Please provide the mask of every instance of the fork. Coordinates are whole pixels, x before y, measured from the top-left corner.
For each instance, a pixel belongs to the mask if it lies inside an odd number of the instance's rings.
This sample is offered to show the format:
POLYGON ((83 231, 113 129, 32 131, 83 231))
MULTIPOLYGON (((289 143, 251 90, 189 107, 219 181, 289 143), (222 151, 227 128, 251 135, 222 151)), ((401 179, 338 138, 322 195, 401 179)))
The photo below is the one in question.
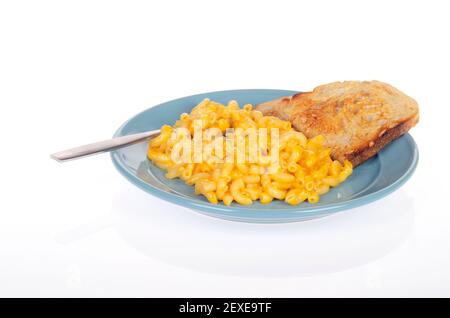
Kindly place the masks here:
POLYGON ((61 151, 50 155, 51 158, 59 162, 63 162, 84 157, 95 154, 107 152, 132 145, 155 137, 160 134, 160 130, 154 130, 150 131, 134 134, 122 136, 81 146, 61 151))

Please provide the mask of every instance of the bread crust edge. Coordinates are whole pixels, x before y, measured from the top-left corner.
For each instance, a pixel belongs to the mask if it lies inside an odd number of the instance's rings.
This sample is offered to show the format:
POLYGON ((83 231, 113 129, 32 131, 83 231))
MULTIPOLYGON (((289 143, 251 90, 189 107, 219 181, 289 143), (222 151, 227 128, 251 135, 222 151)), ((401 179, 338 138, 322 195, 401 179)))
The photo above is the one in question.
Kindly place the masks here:
POLYGON ((416 125, 419 119, 419 115, 417 114, 409 119, 405 121, 400 123, 393 127, 385 131, 381 136, 370 142, 365 146, 355 150, 350 153, 342 155, 345 158, 334 158, 339 160, 346 159, 350 161, 354 168, 378 153, 382 149, 388 144, 394 140, 398 138, 409 131, 412 127, 416 125))

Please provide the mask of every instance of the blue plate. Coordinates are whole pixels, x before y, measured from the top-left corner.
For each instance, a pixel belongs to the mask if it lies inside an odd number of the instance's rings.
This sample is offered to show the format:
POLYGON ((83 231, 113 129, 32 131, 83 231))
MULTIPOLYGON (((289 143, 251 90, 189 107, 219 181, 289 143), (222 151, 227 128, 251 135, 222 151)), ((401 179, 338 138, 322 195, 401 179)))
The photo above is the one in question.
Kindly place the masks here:
MULTIPOLYGON (((193 187, 187 185, 180 179, 169 180, 164 177, 164 172, 146 159, 147 146, 145 142, 111 152, 112 160, 119 172, 135 185, 147 192, 162 199, 197 211, 211 216, 235 221, 258 222, 264 222, 268 223, 301 221, 324 216, 346 209, 352 208, 366 204, 385 196, 397 189, 405 183, 413 173, 418 163, 418 149, 411 135, 407 134, 388 145, 377 155, 356 168, 351 176, 343 183, 321 197, 320 202, 316 204, 303 203, 297 206, 291 206, 282 201, 274 201, 266 206, 257 202, 249 206, 241 206, 235 203, 230 206, 226 206, 221 203, 216 205, 211 204, 202 196, 195 195, 193 187)), ((173 124, 182 112, 188 112, 203 99, 207 97, 218 102, 225 103, 232 99, 237 100, 241 106, 246 103, 256 104, 261 102, 296 93, 296 91, 264 89, 250 89, 246 90, 234 90, 214 92, 190 96, 167 102, 143 111, 129 120, 118 129, 114 136, 121 136, 160 128, 164 124, 173 124)))

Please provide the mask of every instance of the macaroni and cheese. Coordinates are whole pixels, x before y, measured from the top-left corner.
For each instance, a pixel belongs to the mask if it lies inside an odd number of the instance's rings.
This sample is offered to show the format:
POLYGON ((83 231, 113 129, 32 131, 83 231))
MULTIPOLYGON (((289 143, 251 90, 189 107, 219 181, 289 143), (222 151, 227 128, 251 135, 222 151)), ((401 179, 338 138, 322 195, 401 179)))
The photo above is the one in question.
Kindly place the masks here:
POLYGON ((252 109, 252 105, 246 104, 241 109, 236 101, 231 101, 225 105, 206 99, 192 109, 191 114, 183 113, 173 127, 165 125, 161 128, 161 133, 149 142, 148 157, 160 168, 166 170, 166 178, 179 178, 189 185, 193 185, 197 194, 205 196, 208 201, 215 204, 221 201, 226 205, 236 202, 243 205, 248 205, 258 200, 264 205, 275 199, 282 200, 294 206, 304 201, 317 204, 321 195, 343 182, 352 172, 352 164, 346 160, 343 164, 330 158, 330 149, 323 146, 324 137, 320 135, 308 140, 303 134, 294 130, 289 122, 270 116, 263 116, 261 112, 252 109))

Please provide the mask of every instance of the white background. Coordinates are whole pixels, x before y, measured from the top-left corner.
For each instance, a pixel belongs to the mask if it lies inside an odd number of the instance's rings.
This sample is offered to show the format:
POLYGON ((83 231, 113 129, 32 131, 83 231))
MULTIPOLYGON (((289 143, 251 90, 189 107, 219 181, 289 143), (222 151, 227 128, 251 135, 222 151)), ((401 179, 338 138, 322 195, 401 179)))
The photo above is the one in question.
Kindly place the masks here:
POLYGON ((450 23, 448 1, 310 1, 279 1, 2 1, 0 5, 0 114, 1 157, 0 242, 0 296, 122 296, 177 297, 328 296, 450 296, 450 221, 448 181, 450 176, 448 160, 450 23), (361 80, 378 79, 392 84, 416 99, 420 104, 421 121, 411 132, 419 147, 420 161, 416 173, 400 190, 375 203, 312 222, 272 225, 241 224, 209 218, 159 200, 134 187, 117 173, 106 154, 60 165, 49 159, 49 154, 68 147, 108 138, 125 120, 144 109, 171 99, 202 92, 241 88, 270 88, 306 90, 327 82, 350 79, 361 80))

